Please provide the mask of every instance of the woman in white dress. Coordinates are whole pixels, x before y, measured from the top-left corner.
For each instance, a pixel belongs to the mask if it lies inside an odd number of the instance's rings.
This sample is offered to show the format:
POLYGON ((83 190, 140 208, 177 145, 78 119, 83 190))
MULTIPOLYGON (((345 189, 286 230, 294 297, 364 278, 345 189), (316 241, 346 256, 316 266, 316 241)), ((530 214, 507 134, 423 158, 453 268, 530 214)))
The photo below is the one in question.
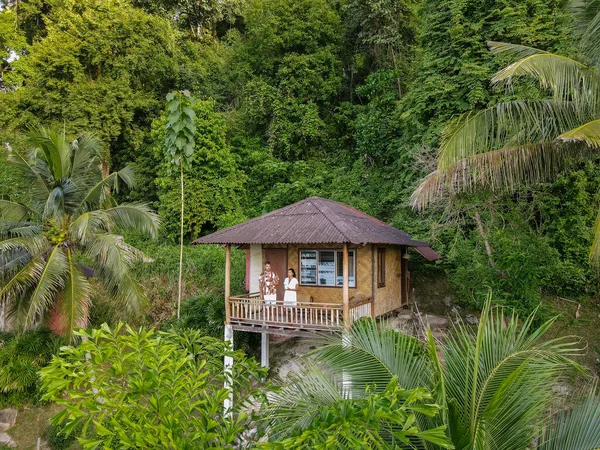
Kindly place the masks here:
POLYGON ((294 269, 290 268, 288 271, 288 275, 284 282, 284 288, 285 292, 284 297, 284 306, 296 306, 297 302, 297 290, 298 282, 294 269))

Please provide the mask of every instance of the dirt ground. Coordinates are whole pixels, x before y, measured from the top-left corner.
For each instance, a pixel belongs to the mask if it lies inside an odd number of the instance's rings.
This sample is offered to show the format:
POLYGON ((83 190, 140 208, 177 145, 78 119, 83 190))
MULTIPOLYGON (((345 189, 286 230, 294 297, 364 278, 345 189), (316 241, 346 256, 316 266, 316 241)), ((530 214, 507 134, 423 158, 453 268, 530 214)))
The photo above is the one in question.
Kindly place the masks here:
POLYGON ((42 438, 41 444, 40 448, 45 450, 49 448, 43 440, 43 436, 49 424, 49 419, 61 409, 57 404, 47 404, 49 405, 31 406, 27 406, 19 408, 15 425, 7 431, 16 443, 19 450, 35 450, 37 445, 38 438, 42 438))

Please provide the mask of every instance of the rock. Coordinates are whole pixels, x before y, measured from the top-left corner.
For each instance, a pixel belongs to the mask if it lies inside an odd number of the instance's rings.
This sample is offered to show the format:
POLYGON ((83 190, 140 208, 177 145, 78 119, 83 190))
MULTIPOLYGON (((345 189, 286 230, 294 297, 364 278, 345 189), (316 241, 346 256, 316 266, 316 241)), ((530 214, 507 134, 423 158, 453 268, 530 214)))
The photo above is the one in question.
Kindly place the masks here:
POLYGON ((460 316, 460 307, 455 305, 456 306, 453 306, 450 312, 453 316, 458 317, 460 316))
POLYGON ((479 323, 479 319, 474 315, 472 314, 468 314, 465 318, 466 323, 473 325, 477 325, 479 323))
POLYGON ((0 448, 8 447, 12 448, 16 448, 16 444, 14 440, 7 434, 6 433, 0 432, 0 448))
POLYGON ((9 447, 16 448, 16 444, 12 438, 5 432, 9 429, 15 424, 17 415, 17 409, 5 409, 0 411, 0 447, 4 446, 9 447))
POLYGON ((424 323, 429 324, 429 327, 433 330, 438 330, 447 329, 449 325, 449 320, 445 317, 430 315, 425 315, 424 323))
POLYGON ((0 432, 5 432, 15 424, 17 415, 17 409, 5 409, 0 411, 0 432))
POLYGON ((443 331, 439 330, 432 331, 432 333, 435 340, 438 341, 443 341, 445 336, 445 334, 443 331))
POLYGON ((413 321, 414 319, 412 313, 402 313, 388 320, 388 326, 393 330, 404 334, 413 335, 414 333, 414 325, 413 321))
POLYGON ((452 306, 452 298, 449 296, 446 297, 442 299, 442 303, 448 308, 451 308, 452 306))

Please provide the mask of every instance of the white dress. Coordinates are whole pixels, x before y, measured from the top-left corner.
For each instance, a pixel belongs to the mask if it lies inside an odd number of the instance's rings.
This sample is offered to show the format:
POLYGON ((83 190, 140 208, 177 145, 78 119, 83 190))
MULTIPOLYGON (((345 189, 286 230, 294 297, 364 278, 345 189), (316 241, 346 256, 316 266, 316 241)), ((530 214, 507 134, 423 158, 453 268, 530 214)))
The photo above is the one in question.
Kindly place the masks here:
POLYGON ((284 300, 284 305, 291 306, 295 306, 297 303, 297 291, 294 289, 297 289, 298 281, 295 277, 290 280, 287 276, 284 281, 284 287, 285 291, 284 300))

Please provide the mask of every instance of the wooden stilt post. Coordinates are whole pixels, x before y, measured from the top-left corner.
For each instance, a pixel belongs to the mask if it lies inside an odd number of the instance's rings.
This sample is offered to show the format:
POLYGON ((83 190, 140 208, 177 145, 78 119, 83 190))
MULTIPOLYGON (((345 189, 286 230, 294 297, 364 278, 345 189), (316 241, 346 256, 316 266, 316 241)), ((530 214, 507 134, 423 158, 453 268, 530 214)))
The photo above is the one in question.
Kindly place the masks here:
MULTIPOLYGON (((342 337, 342 346, 346 347, 350 346, 350 335, 349 333, 351 325, 349 298, 349 257, 348 244, 344 242, 343 253, 343 313, 344 329, 342 337)), ((352 382, 349 374, 343 371, 342 376, 343 388, 344 396, 347 398, 352 398, 352 382)))
POLYGON ((351 325, 350 311, 349 300, 349 259, 348 244, 344 242, 343 253, 343 309, 344 331, 346 334, 349 330, 351 325))
MULTIPOLYGON (((230 245, 226 245, 225 290, 225 298, 226 318, 224 334, 224 340, 230 343, 231 349, 233 350, 234 341, 233 338, 233 330, 230 321, 230 269, 231 262, 230 251, 230 245)), ((226 417, 231 417, 233 404, 232 375, 233 358, 230 356, 224 356, 224 367, 225 375, 224 388, 229 390, 229 395, 224 401, 224 412, 226 417)))
POLYGON ((230 298, 230 282, 231 262, 230 245, 226 245, 225 271, 225 298, 226 320, 226 324, 230 324, 231 315, 230 298))
POLYGON ((269 334, 267 333, 262 333, 261 340, 261 367, 269 367, 269 334))

